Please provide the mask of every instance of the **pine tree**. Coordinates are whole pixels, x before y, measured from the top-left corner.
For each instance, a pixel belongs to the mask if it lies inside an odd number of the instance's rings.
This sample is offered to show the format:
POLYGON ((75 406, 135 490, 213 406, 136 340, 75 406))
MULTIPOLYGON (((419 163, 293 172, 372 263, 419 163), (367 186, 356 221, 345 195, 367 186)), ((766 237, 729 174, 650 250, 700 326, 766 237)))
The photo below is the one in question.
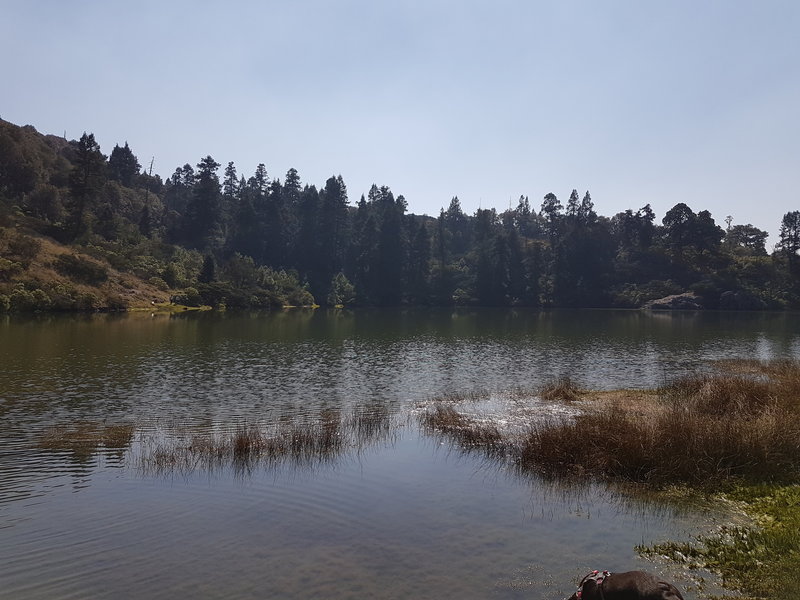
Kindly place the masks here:
POLYGON ((190 202, 187 208, 185 220, 185 238, 188 245, 195 248, 216 250, 222 247, 223 243, 222 235, 221 198, 220 182, 216 172, 221 165, 210 156, 206 156, 197 165, 197 172, 190 202))
POLYGON ((137 158, 130 149, 126 140, 124 147, 119 147, 117 144, 112 151, 108 161, 108 171, 109 179, 118 181, 123 185, 127 187, 132 187, 136 177, 140 173, 141 167, 137 158))
POLYGON ((74 166, 70 175, 70 184, 71 200, 68 206, 70 234, 75 238, 88 230, 87 214, 90 210, 91 206, 96 200, 105 180, 105 156, 101 153, 99 144, 96 142, 93 134, 84 133, 79 140, 71 142, 75 155, 74 166))

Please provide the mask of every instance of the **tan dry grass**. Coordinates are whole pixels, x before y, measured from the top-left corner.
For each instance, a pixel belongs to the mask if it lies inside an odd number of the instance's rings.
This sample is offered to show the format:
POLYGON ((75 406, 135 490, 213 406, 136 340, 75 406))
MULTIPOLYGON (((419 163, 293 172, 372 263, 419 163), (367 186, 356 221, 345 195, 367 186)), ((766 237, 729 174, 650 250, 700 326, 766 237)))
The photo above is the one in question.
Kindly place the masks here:
POLYGON ((680 482, 707 484, 733 478, 755 481, 797 481, 800 477, 800 365, 796 362, 782 362, 722 365, 723 369, 733 365, 736 370, 710 375, 696 375, 680 379, 658 391, 658 401, 645 406, 645 393, 614 393, 592 406, 572 421, 549 424, 533 424, 517 448, 516 462, 521 471, 536 471, 552 475, 591 474, 597 477, 662 484, 680 482))
POLYGON ((350 450, 358 451, 373 443, 392 438, 391 413, 387 407, 358 407, 344 417, 336 410, 323 410, 315 420, 304 422, 282 422, 264 425, 242 422, 230 433, 204 433, 191 435, 188 440, 170 436, 159 443, 146 446, 138 460, 144 469, 160 472, 168 470, 192 470, 198 467, 209 469, 230 465, 237 469, 250 469, 260 463, 267 464, 289 463, 295 465, 308 466, 333 460, 350 450))
POLYGON ((497 427, 490 423, 483 423, 461 413, 450 404, 436 403, 431 409, 424 412, 420 417, 423 428, 427 432, 442 435, 458 443, 461 448, 467 450, 473 450, 478 449, 488 455, 500 455, 506 452, 506 442, 497 427))
POLYGON ((573 381, 569 376, 562 376, 555 380, 545 383, 539 390, 539 394, 542 399, 549 402, 560 401, 565 401, 569 402, 576 401, 582 396, 582 391, 573 381))
POLYGON ((454 402, 436 402, 419 417, 424 431, 444 436, 465 450, 483 449, 488 455, 510 457, 520 473, 533 472, 555 477, 583 476, 639 483, 713 485, 732 478, 752 482, 800 482, 800 361, 728 361, 718 365, 719 372, 681 378, 659 390, 619 390, 603 392, 581 391, 572 381, 562 379, 540 389, 543 399, 572 403, 579 399, 584 412, 572 418, 535 419, 523 435, 502 434, 490 423, 479 421, 459 412, 454 402))
MULTIPOLYGON (((71 247, 64 245, 49 237, 33 232, 15 234, 37 240, 40 245, 38 252, 29 262, 27 268, 4 285, 7 293, 19 281, 35 282, 44 287, 67 284, 81 293, 94 293, 99 295, 104 302, 110 299, 122 299, 130 308, 145 308, 152 307, 152 302, 161 303, 169 303, 169 293, 161 290, 131 273, 124 273, 116 270, 105 261, 77 252, 71 247), (65 254, 74 254, 107 268, 108 280, 101 285, 96 287, 75 281, 57 272, 52 266, 58 257, 65 254)), ((7 250, 2 244, 0 255, 7 250)))

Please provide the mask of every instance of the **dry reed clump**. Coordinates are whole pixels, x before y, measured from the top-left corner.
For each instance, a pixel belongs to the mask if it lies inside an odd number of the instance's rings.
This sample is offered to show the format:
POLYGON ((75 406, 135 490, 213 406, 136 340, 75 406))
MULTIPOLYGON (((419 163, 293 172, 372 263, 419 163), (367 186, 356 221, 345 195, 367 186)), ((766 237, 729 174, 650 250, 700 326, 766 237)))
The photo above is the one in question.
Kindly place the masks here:
POLYGON ((457 443, 462 449, 469 450, 480 449, 487 455, 492 456, 504 454, 506 450, 506 443, 498 428, 494 425, 480 422, 459 412, 451 405, 436 403, 432 409, 423 413, 420 418, 423 428, 430 433, 437 433, 443 435, 457 443))
POLYGON ((136 426, 129 424, 121 424, 109 425, 90 422, 82 422, 69 426, 55 426, 47 429, 38 441, 38 447, 53 450, 94 451, 101 447, 118 450, 127 448, 131 444, 136 426))
POLYGON ((237 469, 249 469, 259 463, 272 464, 283 462, 301 466, 307 466, 335 459, 349 449, 361 449, 367 444, 391 437, 391 413, 387 406, 357 407, 345 418, 336 410, 323 410, 316 420, 304 422, 284 422, 263 426, 251 423, 241 423, 232 432, 225 434, 208 433, 191 436, 187 442, 179 438, 169 437, 157 445, 146 447, 139 458, 144 468, 159 471, 176 469, 192 470, 198 467, 210 469, 230 464, 237 469))
POLYGON ((587 473, 602 477, 660 484, 678 482, 711 483, 733 477, 751 481, 798 481, 800 474, 800 363, 784 361, 780 363, 761 363, 755 374, 746 376, 735 374, 696 375, 680 379, 661 390, 662 403, 657 410, 643 414, 632 414, 618 404, 608 404, 579 416, 570 422, 533 425, 515 450, 518 467, 524 471, 536 471, 556 475, 587 473))
POLYGON ((539 388, 539 394, 542 399, 550 402, 561 401, 565 401, 569 402, 578 400, 580 398, 581 390, 572 380, 569 376, 562 376, 555 380, 547 382, 539 388))

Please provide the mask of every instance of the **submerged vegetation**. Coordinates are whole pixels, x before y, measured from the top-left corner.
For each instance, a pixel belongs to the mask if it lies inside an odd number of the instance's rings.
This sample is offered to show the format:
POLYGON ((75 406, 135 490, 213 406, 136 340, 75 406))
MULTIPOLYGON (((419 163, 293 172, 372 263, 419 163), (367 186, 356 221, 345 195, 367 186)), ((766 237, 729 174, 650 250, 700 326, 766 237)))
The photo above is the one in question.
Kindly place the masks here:
POLYGON ((58 426, 47 429, 40 437, 38 445, 42 449, 55 450, 94 451, 100 448, 111 449, 124 449, 130 445, 136 428, 133 424, 101 424, 89 422, 82 422, 69 426, 58 426))

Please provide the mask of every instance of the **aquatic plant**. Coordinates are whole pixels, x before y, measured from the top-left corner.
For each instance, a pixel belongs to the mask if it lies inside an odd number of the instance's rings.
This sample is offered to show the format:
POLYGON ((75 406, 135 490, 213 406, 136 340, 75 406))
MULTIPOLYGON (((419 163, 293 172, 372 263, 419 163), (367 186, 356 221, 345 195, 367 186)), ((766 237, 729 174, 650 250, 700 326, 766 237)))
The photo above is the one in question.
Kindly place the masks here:
POLYGON ((540 397, 546 401, 575 401, 579 399, 581 394, 581 390, 570 377, 565 375, 551 381, 546 382, 540 387, 539 392, 540 397))
POLYGON ((596 477, 657 484, 678 483, 713 485, 729 478, 737 478, 755 482, 770 481, 797 481, 800 476, 800 367, 796 362, 749 364, 756 372, 748 375, 724 371, 726 365, 719 365, 723 371, 680 378, 659 390, 660 403, 647 411, 635 411, 619 402, 599 403, 574 419, 553 424, 533 423, 517 448, 517 468, 553 475, 587 473, 596 477))
POLYGON ((75 424, 54 426, 46 429, 37 442, 39 448, 54 450, 96 450, 101 446, 108 449, 122 449, 128 447, 132 440, 135 429, 134 425, 129 423, 121 424, 102 424, 90 422, 80 422, 75 424))
POLYGON ((420 418, 424 429, 429 433, 436 433, 444 436, 458 443, 460 447, 466 450, 473 450, 478 449, 488 455, 504 455, 507 444, 496 425, 490 422, 480 422, 474 418, 464 415, 451 405, 438 402, 431 409, 423 412, 420 418))
POLYGON ((232 430, 225 432, 197 432, 183 436, 166 433, 157 441, 145 442, 137 458, 140 467, 146 471, 162 472, 176 470, 187 472, 201 467, 208 470, 232 465, 236 470, 248 471, 261 463, 266 466, 286 463, 298 466, 308 466, 333 460, 350 451, 358 452, 370 444, 392 439, 391 412, 387 407, 357 407, 343 417, 338 410, 322 410, 315 419, 300 421, 282 421, 267 423, 241 422, 232 430))

